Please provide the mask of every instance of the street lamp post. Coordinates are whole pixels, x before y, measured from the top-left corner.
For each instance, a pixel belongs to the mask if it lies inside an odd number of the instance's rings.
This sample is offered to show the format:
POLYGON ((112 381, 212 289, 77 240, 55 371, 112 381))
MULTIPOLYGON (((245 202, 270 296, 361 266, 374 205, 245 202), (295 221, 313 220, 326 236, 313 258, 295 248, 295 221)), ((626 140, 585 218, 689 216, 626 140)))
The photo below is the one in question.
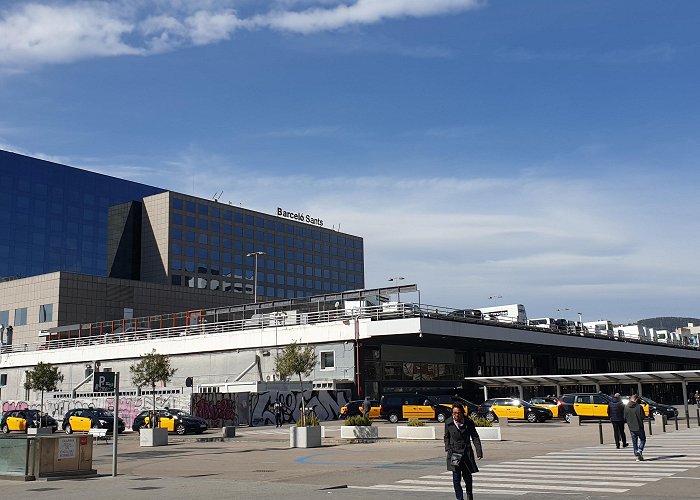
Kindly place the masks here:
MULTIPOLYGON (((398 283, 400 280, 404 280, 405 278, 400 276, 396 276, 394 277, 390 277, 387 279, 389 282, 393 282, 397 284, 397 288, 399 286, 398 283)), ((400 303, 400 292, 398 288, 397 291, 397 303, 400 303)))
POLYGON ((246 257, 254 256, 254 303, 257 303, 257 284, 258 264, 258 257, 261 255, 266 255, 266 253, 262 251, 255 251, 257 252, 246 253, 246 257))

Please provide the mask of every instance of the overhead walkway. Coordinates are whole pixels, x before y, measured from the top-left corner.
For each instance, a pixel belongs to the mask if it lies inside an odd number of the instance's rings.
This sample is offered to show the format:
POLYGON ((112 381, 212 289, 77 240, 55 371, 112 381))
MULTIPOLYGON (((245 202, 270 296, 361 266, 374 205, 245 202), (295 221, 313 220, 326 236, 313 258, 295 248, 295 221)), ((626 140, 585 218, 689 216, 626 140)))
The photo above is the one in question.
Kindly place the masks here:
POLYGON ((473 382, 483 387, 485 401, 488 397, 488 388, 518 387, 519 395, 522 400, 524 387, 556 387, 557 397, 562 395, 561 387, 575 385, 594 385, 599 392, 601 384, 625 384, 637 386, 637 394, 642 395, 642 384, 665 384, 680 383, 682 388, 686 419, 689 423, 688 389, 686 385, 690 382, 700 382, 700 370, 637 372, 559 375, 504 376, 496 377, 465 377, 464 380, 473 382))

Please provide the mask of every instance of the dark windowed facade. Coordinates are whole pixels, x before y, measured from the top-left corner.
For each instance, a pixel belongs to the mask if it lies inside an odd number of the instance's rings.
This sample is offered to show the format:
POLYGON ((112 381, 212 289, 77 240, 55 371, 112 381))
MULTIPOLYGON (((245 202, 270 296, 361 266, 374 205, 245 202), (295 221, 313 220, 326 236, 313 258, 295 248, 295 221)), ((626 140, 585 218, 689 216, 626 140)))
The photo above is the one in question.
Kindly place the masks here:
POLYGON ((0 246, 0 277, 25 277, 61 271, 103 276, 107 274, 108 207, 165 191, 158 188, 62 165, 5 151, 0 151, 0 184, 3 188, 3 194, 0 198, 0 232, 3 236, 0 246))
POLYGON ((246 255, 255 252, 265 252, 257 257, 257 296, 270 299, 296 298, 364 288, 364 251, 362 238, 329 229, 197 198, 170 192, 169 197, 168 267, 169 283, 181 286, 203 288, 236 294, 253 294, 255 266, 255 257, 246 255))

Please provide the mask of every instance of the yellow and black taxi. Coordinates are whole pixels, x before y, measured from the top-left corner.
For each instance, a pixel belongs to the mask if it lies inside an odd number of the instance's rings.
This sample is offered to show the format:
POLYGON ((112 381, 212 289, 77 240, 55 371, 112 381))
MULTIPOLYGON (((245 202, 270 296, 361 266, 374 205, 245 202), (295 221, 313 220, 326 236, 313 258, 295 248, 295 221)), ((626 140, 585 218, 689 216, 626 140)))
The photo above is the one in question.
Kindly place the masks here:
POLYGON ((477 415, 486 419, 491 422, 496 421, 500 418, 505 418, 519 420, 526 420, 532 423, 545 421, 552 418, 553 414, 549 409, 536 406, 530 404, 517 398, 492 398, 482 403, 477 411, 477 415))
MULTIPOLYGON (((156 409, 158 427, 182 435, 189 433, 200 434, 209 429, 206 420, 192 415, 182 410, 176 409, 156 409)), ((146 428, 150 427, 150 421, 153 415, 153 410, 143 410, 134 420, 132 426, 132 430, 139 432, 141 428, 146 428)))
MULTIPOLYGON (((345 419, 352 416, 363 415, 362 408, 363 408, 364 400, 355 400, 349 402, 340 408, 339 412, 341 418, 345 419)), ((370 400, 370 409, 369 418, 374 419, 379 418, 380 412, 380 406, 378 400, 370 400)))
POLYGON ((41 420, 40 426, 46 428, 51 428, 52 432, 56 432, 58 425, 55 419, 34 409, 22 409, 20 410, 13 410, 4 412, 0 417, 0 430, 6 434, 13 431, 25 432, 30 428, 34 428, 39 427, 39 420, 41 420))
POLYGON ((531 405, 549 409, 552 413, 554 418, 564 416, 559 412, 563 405, 561 401, 554 397, 533 397, 526 401, 531 405))
POLYGON ((442 395, 432 396, 429 397, 439 404, 447 408, 451 411, 452 405, 455 403, 459 403, 464 407, 468 414, 476 413, 478 409, 478 405, 457 395, 442 395))
POLYGON ((380 418, 385 419, 392 423, 413 418, 421 419, 436 420, 443 423, 450 415, 450 409, 436 402, 428 396, 419 394, 397 393, 390 393, 382 396, 380 400, 380 418))
MULTIPOLYGON (((114 423, 114 415, 111 411, 101 408, 79 408, 68 411, 65 415, 61 426, 66 434, 71 434, 74 432, 88 432, 91 428, 106 429, 109 434, 113 431, 114 423)), ((118 416, 118 432, 121 433, 125 431, 125 422, 118 416)))
POLYGON ((582 419, 590 419, 595 418, 608 419, 608 404, 613 401, 612 397, 603 393, 574 393, 570 394, 565 394, 560 397, 561 404, 560 413, 568 423, 572 416, 578 416, 582 419))

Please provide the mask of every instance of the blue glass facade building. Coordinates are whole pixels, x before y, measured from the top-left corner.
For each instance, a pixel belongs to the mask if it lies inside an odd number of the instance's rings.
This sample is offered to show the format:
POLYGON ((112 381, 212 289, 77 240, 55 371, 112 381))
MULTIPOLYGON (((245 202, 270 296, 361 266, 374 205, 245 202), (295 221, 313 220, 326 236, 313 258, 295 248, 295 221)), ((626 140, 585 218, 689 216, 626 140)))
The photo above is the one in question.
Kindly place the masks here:
POLYGON ((4 192, 0 199, 0 235, 0 278, 33 276, 58 271, 65 271, 91 275, 107 276, 108 210, 111 206, 163 192, 163 189, 87 171, 10 152, 0 150, 0 183, 4 192))

